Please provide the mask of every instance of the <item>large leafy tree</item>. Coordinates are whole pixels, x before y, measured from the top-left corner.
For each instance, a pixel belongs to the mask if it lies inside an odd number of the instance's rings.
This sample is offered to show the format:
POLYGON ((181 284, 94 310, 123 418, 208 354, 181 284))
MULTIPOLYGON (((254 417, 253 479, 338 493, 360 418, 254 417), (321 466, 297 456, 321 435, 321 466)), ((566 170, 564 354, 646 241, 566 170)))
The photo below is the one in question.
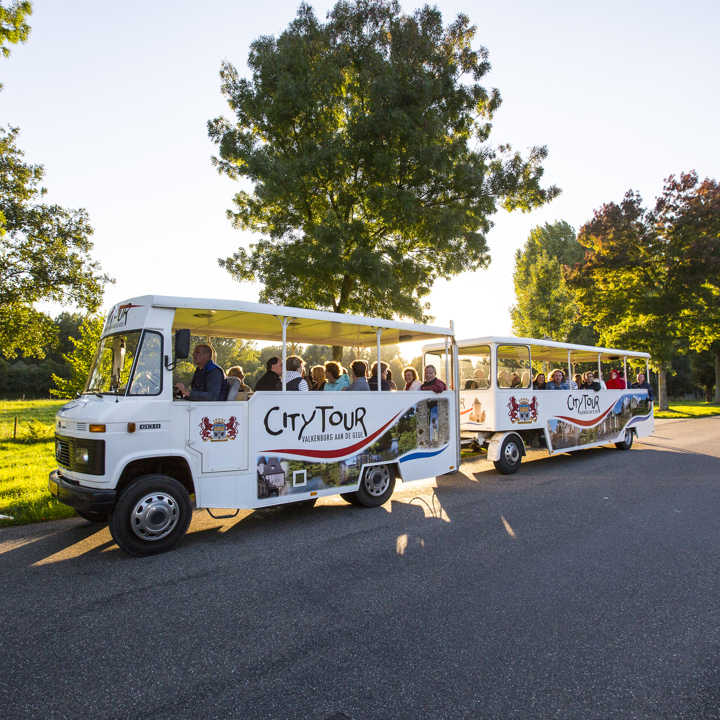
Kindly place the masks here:
POLYGON ((85 210, 72 210, 39 202, 46 191, 40 184, 44 175, 44 167, 23 162, 23 152, 16 146, 18 128, 0 128, 0 351, 7 357, 14 357, 18 351, 43 358, 45 345, 53 342, 58 330, 51 317, 35 308, 37 302, 54 302, 63 305, 73 304, 94 311, 101 303, 104 283, 112 281, 90 257, 92 229, 85 210))
POLYGON ((257 243, 219 262, 238 280, 263 282, 262 301, 383 317, 401 316, 418 321, 429 320, 426 298, 435 280, 486 267, 490 260, 486 236, 497 208, 531 210, 553 198, 560 190, 540 187, 545 148, 531 148, 526 159, 506 146, 489 145, 490 122, 501 101, 498 90, 487 91, 479 82, 490 69, 486 48, 473 46, 475 28, 463 14, 445 28, 439 10, 426 6, 407 16, 393 0, 343 0, 335 5, 324 24, 318 21, 310 6, 302 3, 295 19, 279 37, 261 37, 252 44, 248 62, 253 77, 245 80, 228 62, 221 67, 222 89, 236 117, 234 123, 222 117, 209 122, 209 134, 218 147, 217 169, 234 179, 248 179, 253 187, 235 195, 235 210, 228 213, 235 226, 262 235, 257 243))
POLYGON ((562 270, 562 265, 574 265, 584 258, 584 250, 577 239, 575 230, 565 220, 535 227, 531 232, 523 248, 516 251, 515 260, 514 280, 516 303, 510 310, 514 334, 519 336, 540 338, 548 336, 557 341, 594 344, 596 337, 592 324, 585 326, 577 321, 579 312, 572 290, 568 288, 562 270))
POLYGON ((687 347, 687 326, 692 325, 700 330, 702 323, 713 324, 712 312, 703 314, 720 286, 720 244, 719 219, 712 209, 718 185, 710 179, 700 183, 696 174, 692 172, 669 177, 653 211, 644 210, 639 194, 629 191, 620 205, 613 203, 604 205, 581 230, 578 239, 587 251, 584 261, 568 272, 568 283, 573 289, 584 318, 594 322, 603 344, 636 348, 650 352, 659 375, 659 400, 661 409, 667 409, 666 376, 673 356, 687 347))

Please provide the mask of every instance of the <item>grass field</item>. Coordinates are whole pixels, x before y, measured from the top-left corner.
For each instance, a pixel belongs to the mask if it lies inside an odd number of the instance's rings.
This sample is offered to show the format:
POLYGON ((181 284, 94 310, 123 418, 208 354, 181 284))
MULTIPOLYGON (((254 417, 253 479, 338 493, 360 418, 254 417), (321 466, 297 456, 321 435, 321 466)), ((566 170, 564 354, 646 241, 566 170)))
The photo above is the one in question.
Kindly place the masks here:
POLYGON ((667 411, 659 411, 656 406, 655 413, 655 417, 659 419, 688 418, 706 417, 720 415, 720 405, 712 403, 708 403, 703 400, 682 400, 675 402, 670 402, 670 409, 667 411))
MULTIPOLYGON (((9 516, 10 520, 0 518, 0 527, 16 524, 22 524, 74 516, 74 511, 53 499, 48 490, 48 475, 56 466, 54 455, 54 415, 66 401, 39 400, 35 401, 0 401, 0 515, 9 516), (18 421, 17 439, 13 440, 15 417, 18 421)), ((720 406, 697 400, 671 403, 669 412, 655 411, 656 418, 688 418, 720 415, 720 406)), ((470 457, 474 454, 470 451, 464 451, 462 457, 470 457)))
POLYGON ((0 519, 0 527, 74 516, 74 510, 54 500, 48 492, 48 475, 55 467, 53 430, 55 413, 67 401, 0 401, 0 515, 9 516, 13 519, 0 519), (12 440, 16 416, 18 421, 17 430, 17 440, 12 440))

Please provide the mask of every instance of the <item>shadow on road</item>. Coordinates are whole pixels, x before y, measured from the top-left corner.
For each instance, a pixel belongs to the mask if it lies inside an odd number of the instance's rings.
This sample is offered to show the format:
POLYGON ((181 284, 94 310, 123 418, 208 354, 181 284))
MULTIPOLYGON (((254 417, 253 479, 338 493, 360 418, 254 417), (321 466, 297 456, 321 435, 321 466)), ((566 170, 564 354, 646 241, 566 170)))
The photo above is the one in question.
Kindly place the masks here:
MULTIPOLYGON (((235 519, 215 520, 202 510, 195 511, 188 534, 174 551, 224 551, 238 543, 261 543, 277 548, 288 542, 301 546, 319 543, 318 537, 328 534, 338 543, 375 532, 391 535, 397 558, 411 558, 427 548, 428 536, 455 521, 454 513, 486 498, 490 489, 517 488, 522 492, 551 483, 568 482, 567 472, 570 467, 574 478, 586 478, 594 473, 617 475, 618 479, 656 462, 673 471, 672 482, 682 481, 687 455, 705 459, 708 472, 719 473, 720 459, 680 447, 656 446, 651 442, 638 443, 629 453, 603 447, 550 456, 545 453, 530 453, 515 475, 503 476, 486 460, 463 464, 458 474, 436 477, 434 487, 426 483, 398 485, 392 500, 381 508, 370 509, 351 506, 337 496, 322 499, 314 508, 298 505, 288 505, 256 510, 241 510, 235 519)), ((76 518, 41 524, 6 528, 0 531, 0 555, 17 567, 38 568, 70 563, 82 559, 84 563, 146 562, 126 555, 114 544, 107 527, 76 518)), ((498 530, 503 531, 502 520, 498 513, 498 530)))

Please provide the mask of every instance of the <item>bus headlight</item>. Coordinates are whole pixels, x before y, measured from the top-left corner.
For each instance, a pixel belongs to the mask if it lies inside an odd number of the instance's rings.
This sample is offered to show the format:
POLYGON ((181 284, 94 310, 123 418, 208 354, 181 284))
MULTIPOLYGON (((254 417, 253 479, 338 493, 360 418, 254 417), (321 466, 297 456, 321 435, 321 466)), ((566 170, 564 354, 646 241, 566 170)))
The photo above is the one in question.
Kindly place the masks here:
POLYGON ((77 447, 75 450, 75 459, 77 463, 87 464, 89 461, 89 452, 87 448, 77 447))

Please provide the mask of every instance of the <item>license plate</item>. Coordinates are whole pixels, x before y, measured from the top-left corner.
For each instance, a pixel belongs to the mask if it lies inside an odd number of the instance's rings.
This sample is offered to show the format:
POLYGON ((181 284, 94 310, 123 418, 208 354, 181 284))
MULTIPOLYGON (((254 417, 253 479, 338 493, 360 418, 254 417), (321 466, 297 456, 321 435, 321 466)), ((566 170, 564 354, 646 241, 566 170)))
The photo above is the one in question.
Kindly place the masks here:
POLYGON ((54 480, 50 479, 49 482, 49 487, 50 493, 54 496, 58 497, 58 485, 54 480))

